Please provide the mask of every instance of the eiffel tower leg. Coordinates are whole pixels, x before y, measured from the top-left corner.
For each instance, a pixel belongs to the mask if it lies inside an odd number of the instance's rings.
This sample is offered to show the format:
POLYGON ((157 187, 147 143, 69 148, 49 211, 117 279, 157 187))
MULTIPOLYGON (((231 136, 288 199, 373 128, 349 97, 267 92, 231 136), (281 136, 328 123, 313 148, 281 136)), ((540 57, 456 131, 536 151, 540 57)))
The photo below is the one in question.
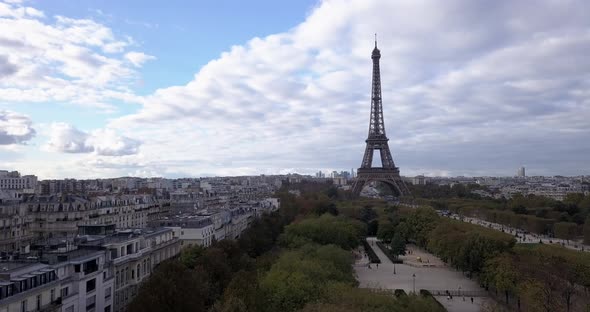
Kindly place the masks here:
POLYGON ((356 180, 354 183, 352 190, 352 194, 355 198, 356 197, 360 196, 360 193, 365 184, 365 179, 361 178, 359 180, 358 176, 356 180))

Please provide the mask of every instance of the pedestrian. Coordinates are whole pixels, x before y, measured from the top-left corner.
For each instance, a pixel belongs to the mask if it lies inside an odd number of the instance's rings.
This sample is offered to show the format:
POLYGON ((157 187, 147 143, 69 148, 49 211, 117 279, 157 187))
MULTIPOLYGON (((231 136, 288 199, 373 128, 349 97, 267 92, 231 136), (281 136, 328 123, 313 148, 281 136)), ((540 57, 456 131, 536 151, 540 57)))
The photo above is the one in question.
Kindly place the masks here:
POLYGON ((474 298, 472 296, 471 298, 471 302, 473 305, 474 301, 474 298))
POLYGON ((377 262, 376 267, 377 269, 379 265, 379 264, 377 262))

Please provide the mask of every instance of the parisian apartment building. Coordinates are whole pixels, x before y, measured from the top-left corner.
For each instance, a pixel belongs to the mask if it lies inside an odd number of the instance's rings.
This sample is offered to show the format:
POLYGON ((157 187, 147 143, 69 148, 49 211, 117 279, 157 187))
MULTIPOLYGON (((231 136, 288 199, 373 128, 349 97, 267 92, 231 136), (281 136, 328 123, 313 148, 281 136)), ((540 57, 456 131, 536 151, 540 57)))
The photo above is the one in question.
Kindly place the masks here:
POLYGON ((278 210, 281 202, 272 195, 281 186, 284 176, 269 176, 186 179, 142 178, 129 177, 110 179, 75 180, 39 180, 35 175, 23 175, 15 171, 0 170, 0 312, 59 311, 69 312, 86 311, 123 311, 137 293, 141 283, 147 279, 159 263, 178 256, 182 249, 196 245, 207 247, 222 239, 236 239, 260 216, 278 210))

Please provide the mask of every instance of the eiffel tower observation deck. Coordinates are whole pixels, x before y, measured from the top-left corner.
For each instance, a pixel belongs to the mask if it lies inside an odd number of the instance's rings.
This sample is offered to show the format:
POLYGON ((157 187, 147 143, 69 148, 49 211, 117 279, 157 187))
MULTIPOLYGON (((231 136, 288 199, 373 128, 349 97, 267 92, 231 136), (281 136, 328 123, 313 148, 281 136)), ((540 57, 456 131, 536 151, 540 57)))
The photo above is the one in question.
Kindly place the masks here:
POLYGON ((392 189, 393 193, 400 196, 411 194, 399 174, 399 168, 395 164, 388 144, 388 140, 385 129, 383 112, 380 73, 380 61, 381 55, 380 51, 377 47, 377 42, 375 39, 375 48, 373 49, 371 57, 373 62, 372 83, 371 106, 368 137, 366 140, 366 147, 361 166, 357 171, 357 176, 352 190, 354 195, 358 196, 365 185, 372 182, 381 182, 386 184, 392 189), (378 150, 381 160, 381 167, 373 167, 373 155, 378 150))

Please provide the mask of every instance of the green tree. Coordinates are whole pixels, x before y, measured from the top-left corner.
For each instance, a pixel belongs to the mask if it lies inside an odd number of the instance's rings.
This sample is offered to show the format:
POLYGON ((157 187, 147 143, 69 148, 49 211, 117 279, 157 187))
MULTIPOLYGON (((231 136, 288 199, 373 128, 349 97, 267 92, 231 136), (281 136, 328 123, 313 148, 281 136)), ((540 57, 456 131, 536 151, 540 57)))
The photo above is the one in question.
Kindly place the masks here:
POLYGON ((586 244, 590 244, 590 216, 588 216, 585 221, 583 230, 584 232, 584 243, 586 244))
POLYGON ((243 270, 236 273, 229 284, 226 288, 220 301, 215 304, 212 312, 228 312, 255 311, 258 309, 256 308, 259 290, 258 279, 257 273, 254 271, 245 271, 243 270))
POLYGON ((327 295, 333 285, 338 284, 352 286, 355 282, 352 272, 352 260, 350 253, 334 245, 319 246, 309 244, 295 250, 283 253, 279 259, 272 267, 270 271, 260 281, 261 292, 264 296, 265 311, 293 311, 303 308, 306 303, 316 301, 327 295))
POLYGON ((197 261, 202 255, 205 249, 201 246, 197 245, 193 246, 191 246, 184 249, 182 251, 180 255, 180 259, 181 263, 185 265, 187 268, 192 269, 196 266, 197 262, 197 261))
POLYGON ((361 209, 360 214, 360 218, 363 222, 367 223, 372 220, 376 218, 377 218, 377 214, 373 208, 372 205, 366 205, 361 209))
POLYGON ((379 225, 379 221, 375 219, 373 220, 371 220, 367 225, 367 235, 370 236, 376 236, 378 233, 379 225))
POLYGON ((557 222, 559 223, 555 223, 553 228, 555 236, 558 238, 570 240, 574 238, 576 234, 577 230, 577 226, 578 227, 576 223, 568 222, 557 222))
POLYGON ((209 301, 208 285, 209 281, 207 275, 201 270, 191 270, 178 261, 173 260, 164 262, 155 270, 148 280, 142 284, 138 294, 129 305, 127 311, 132 312, 145 312, 176 311, 180 312, 205 311, 209 301))
POLYGON ((381 220, 379 224, 377 234, 377 238, 382 241, 388 242, 391 241, 396 231, 396 227, 391 221, 387 220, 381 220))
POLYGON ((391 252, 396 258, 400 256, 401 255, 405 255, 406 251, 406 242, 405 240, 400 233, 396 232, 391 242, 391 252))
POLYGON ((431 231, 436 227, 440 219, 440 218, 433 209, 429 208, 418 208, 410 212, 405 221, 408 226, 408 238, 415 240, 417 245, 422 246, 426 246, 428 240, 428 236, 431 231))
POLYGON ((524 205, 520 204, 511 209, 513 212, 517 214, 527 214, 527 210, 525 206, 524 208, 524 205))
POLYGON ((360 239, 366 232, 366 226, 359 221, 343 217, 336 217, 326 214, 319 217, 305 219, 298 223, 291 224, 285 227, 285 231, 281 236, 281 241, 283 245, 292 248, 298 247, 310 242, 314 242, 322 245, 329 244, 334 244, 348 250, 355 248, 359 245, 360 239))
POLYGON ((516 293, 519 274, 511 255, 506 254, 502 254, 494 258, 487 260, 482 275, 482 280, 486 285, 491 286, 500 291, 504 292, 506 305, 509 303, 509 295, 516 293))

